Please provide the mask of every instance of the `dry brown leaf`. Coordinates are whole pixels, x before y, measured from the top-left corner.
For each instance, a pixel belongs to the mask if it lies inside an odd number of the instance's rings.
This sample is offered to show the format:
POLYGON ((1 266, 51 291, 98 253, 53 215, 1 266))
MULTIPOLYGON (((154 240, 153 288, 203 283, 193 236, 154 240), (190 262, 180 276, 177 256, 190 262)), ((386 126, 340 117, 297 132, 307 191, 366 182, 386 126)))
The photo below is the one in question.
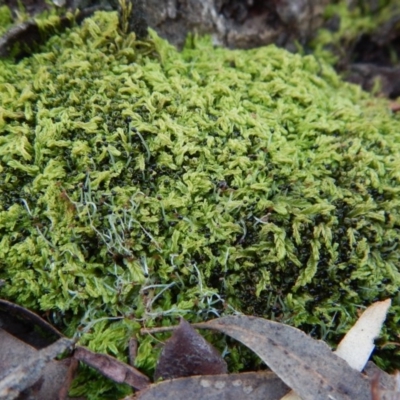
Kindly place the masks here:
MULTIPOLYGON (((25 342, 30 344, 37 348, 41 347, 38 343, 40 340, 37 335, 35 336, 36 327, 40 327, 47 335, 51 335, 57 338, 64 337, 57 329, 33 312, 14 303, 1 299, 0 300, 0 317, 2 324, 2 328, 21 339, 25 342)), ((43 343, 43 348, 51 343, 47 341, 43 343)))
POLYGON ((146 388, 150 383, 150 379, 135 368, 116 359, 108 355, 95 353, 84 347, 77 346, 74 355, 76 359, 83 362, 99 371, 103 375, 118 383, 125 383, 136 389, 140 390, 146 388))
POLYGON ((400 400, 400 373, 398 372, 393 376, 386 373, 376 366, 373 362, 369 361, 365 367, 364 371, 371 380, 371 388, 372 400, 400 400))
POLYGON ((259 372, 251 372, 219 375, 197 376, 174 379, 156 383, 136 395, 125 400, 188 400, 240 400, 244 399, 249 400, 279 400, 289 389, 273 372, 261 371, 259 372))
MULTIPOLYGON (((67 358, 61 361, 55 361, 58 363, 65 363, 65 365, 69 367, 66 373, 60 373, 59 376, 63 379, 59 387, 57 400, 70 400, 68 394, 71 385, 74 378, 79 365, 78 361, 72 357, 67 358)), ((46 397, 43 396, 39 398, 42 400, 46 400, 46 397)), ((57 382, 56 378, 53 382, 53 386, 57 382)), ((54 395, 51 399, 55 399, 54 395)), ((76 397, 75 400, 79 400, 76 397)))
MULTIPOLYGON (((374 303, 364 311, 353 327, 349 331, 342 340, 334 353, 347 362, 350 366, 358 371, 363 370, 374 348, 374 340, 379 334, 387 314, 387 312, 391 304, 391 299, 374 303)), ((300 396, 293 392, 289 392, 282 400, 301 400, 300 396)), ((376 384, 372 384, 372 397, 376 396, 376 384)))
POLYGON ((155 372, 155 380, 161 379, 168 379, 198 375, 206 375, 223 374, 227 373, 227 367, 226 363, 217 350, 192 328, 190 324, 182 318, 179 327, 174 331, 172 336, 166 343, 157 364, 155 372))
MULTIPOLYGON (((77 367, 77 363, 71 357, 60 361, 54 361, 52 356, 47 353, 55 348, 50 345, 57 339, 63 338, 62 334, 36 314, 20 306, 5 300, 0 300, 0 321, 1 325, 0 334, 0 385, 2 392, 1 398, 13 399, 18 395, 18 399, 43 400, 66 399, 71 380, 77 367)), ((63 342, 74 344, 66 338, 54 345, 57 351, 57 345, 61 351, 63 342)))
POLYGON ((337 400, 364 400, 371 398, 369 381, 360 373, 351 368, 345 361, 334 355, 329 347, 324 342, 314 340, 298 329, 282 324, 260 318, 244 316, 230 316, 195 325, 215 330, 228 335, 244 344, 256 353, 285 383, 299 394, 305 400, 327 399, 331 398, 337 400))
MULTIPOLYGON (((24 389, 25 398, 41 400, 66 399, 69 387, 74 373, 77 367, 77 363, 71 358, 60 361, 51 360, 46 364, 42 373, 38 380, 31 386, 29 390, 24 389)), ((0 328, 0 367, 1 375, 0 380, 8 374, 13 369, 24 363, 28 359, 35 356, 37 352, 36 349, 13 336, 4 330, 0 328)))
MULTIPOLYGON (((38 383, 39 380, 44 379, 44 372, 46 368, 53 360, 56 356, 68 349, 72 348, 74 342, 65 338, 61 338, 56 342, 42 350, 38 351, 35 350, 29 357, 25 357, 24 361, 20 363, 16 366, 3 371, 0 380, 0 399, 13 400, 23 391, 36 385, 42 386, 42 382, 38 383)), ((44 397, 36 397, 31 396, 30 398, 34 398, 44 400, 44 397)), ((37 391, 41 388, 35 387, 34 386, 33 391, 37 391)), ((8 335, 4 334, 3 338, 8 335)), ((68 367, 65 373, 67 373, 68 367)))

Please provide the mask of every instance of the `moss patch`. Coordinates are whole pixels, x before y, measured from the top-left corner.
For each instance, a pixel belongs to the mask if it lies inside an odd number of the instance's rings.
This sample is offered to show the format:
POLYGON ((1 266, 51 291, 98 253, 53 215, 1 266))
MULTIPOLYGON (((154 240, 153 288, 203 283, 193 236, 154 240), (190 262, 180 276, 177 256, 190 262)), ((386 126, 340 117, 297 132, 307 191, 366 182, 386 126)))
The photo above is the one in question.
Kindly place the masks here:
MULTIPOLYGON (((106 352, 126 360, 127 339, 142 327, 174 323, 178 314, 193 322, 236 311, 270 318, 296 326, 333 343, 354 323, 358 311, 377 299, 392 297, 395 301, 382 338, 395 342, 400 316, 398 245, 400 237, 399 190, 400 121, 388 111, 387 104, 340 80, 331 68, 312 57, 295 56, 273 46, 247 51, 231 51, 212 47, 209 39, 191 39, 181 54, 157 37, 143 43, 135 40, 134 34, 119 36, 116 13, 98 13, 95 17, 49 41, 40 53, 18 62, 0 60, 0 277, 8 282, 0 294, 34 310, 49 311, 50 318, 69 335, 80 333, 82 343, 97 351, 106 352)), ((158 344, 151 337, 141 338, 136 366, 150 372, 154 367, 158 344)), ((381 363, 387 367, 400 365, 398 351, 382 352, 381 363)), ((244 363, 234 348, 231 355, 232 369, 244 363)), ((75 392, 88 392, 85 381, 75 392)), ((95 388, 90 388, 92 398, 96 398, 95 388)))
MULTIPOLYGON (((311 45, 314 54, 325 61, 338 66, 342 69, 349 63, 353 62, 356 57, 354 53, 354 46, 359 41, 362 36, 377 34, 388 37, 384 44, 390 43, 390 38, 395 30, 395 24, 389 21, 395 21, 400 12, 399 3, 395 0, 382 0, 378 2, 362 2, 364 1, 355 2, 350 8, 348 2, 341 0, 336 0, 326 7, 325 13, 325 17, 331 29, 321 29, 317 34, 315 39, 311 45)), ((392 62, 397 62, 395 45, 387 49, 392 62)), ((381 47, 380 51, 384 52, 381 47)))
POLYGON ((9 27, 12 25, 12 17, 11 10, 6 6, 1 6, 0 9, 0 34, 4 34, 8 28, 9 27))

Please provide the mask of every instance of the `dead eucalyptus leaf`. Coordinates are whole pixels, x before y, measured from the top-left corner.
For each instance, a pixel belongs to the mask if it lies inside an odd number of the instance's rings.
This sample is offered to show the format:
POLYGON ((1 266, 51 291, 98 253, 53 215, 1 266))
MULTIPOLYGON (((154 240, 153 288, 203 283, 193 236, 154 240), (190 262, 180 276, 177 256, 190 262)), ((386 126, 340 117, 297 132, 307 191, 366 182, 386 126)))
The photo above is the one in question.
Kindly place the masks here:
POLYGON ((135 397, 130 397, 125 400, 157 400, 161 399, 166 400, 201 400, 205 399, 210 400, 277 400, 290 390, 275 373, 264 371, 252 372, 217 375, 208 375, 179 378, 165 381, 153 384, 148 388, 140 392, 135 397))
POLYGON ((228 316, 197 325, 222 332, 239 341, 251 349, 290 387, 294 390, 305 400, 327 399, 331 398, 337 400, 366 400, 371 398, 369 381, 360 373, 352 368, 343 360, 336 356, 324 342, 315 340, 296 328, 261 318, 244 316, 228 316))
MULTIPOLYGON (((78 361, 72 357, 59 361, 55 361, 58 363, 64 363, 68 368, 67 372, 58 375, 63 380, 59 386, 57 385, 58 389, 58 396, 57 400, 65 400, 63 399, 69 400, 68 394, 71 385, 74 378, 79 365, 78 361)), ((54 387, 57 383, 57 380, 55 379, 51 381, 54 387)), ((39 399, 44 400, 51 397, 45 397, 43 396, 39 399)), ((52 396, 51 399, 55 399, 55 396, 52 396)), ((80 399, 74 398, 76 400, 80 399)))
POLYGON ((74 353, 74 358, 94 368, 103 375, 118 383, 125 383, 136 389, 140 390, 146 388, 150 383, 150 379, 135 368, 116 359, 108 355, 95 353, 84 347, 78 346, 77 347, 74 353))
POLYGON ((18 397, 18 400, 41 400, 66 399, 71 381, 78 364, 71 357, 58 361, 52 359, 67 346, 72 346, 73 342, 67 339, 56 329, 36 314, 27 309, 8 301, 0 299, 0 377, 1 399, 12 399, 18 397), (59 338, 63 340, 54 343, 59 338))
MULTIPOLYGON (((334 353, 338 356, 346 361, 350 366, 360 372, 367 363, 374 348, 374 340, 379 334, 387 314, 387 312, 391 304, 391 299, 388 300, 377 302, 368 307, 354 325, 345 336, 339 344, 337 349, 334 353)), ((300 396, 292 391, 282 398, 282 400, 300 400, 300 396)), ((372 397, 376 396, 376 384, 372 384, 372 397)))
POLYGON ((226 363, 217 350, 192 328, 190 324, 182 318, 179 327, 174 331, 172 336, 166 343, 157 364, 155 372, 155 380, 161 379, 168 379, 198 375, 208 375, 223 374, 227 372, 227 367, 226 363))
POLYGON ((391 103, 390 101, 389 108, 392 112, 396 113, 400 111, 400 103, 396 101, 392 101, 391 103))
POLYGON ((347 361, 348 364, 353 368, 360 371, 365 367, 375 346, 374 343, 374 339, 379 336, 383 324, 386 318, 387 312, 391 304, 391 299, 386 299, 388 300, 376 302, 366 309, 353 327, 349 330, 336 349, 335 354, 347 361))
MULTIPOLYGON (((70 357, 60 361, 50 360, 45 366, 38 380, 30 387, 23 390, 24 394, 17 396, 19 400, 27 399, 34 400, 52 400, 56 398, 59 400, 66 399, 70 384, 77 367, 77 363, 70 357)), ((20 340, 3 329, 0 329, 0 381, 10 373, 14 369, 36 355, 38 351, 28 344, 20 340)), ((10 398, 15 397, 14 393, 6 396, 10 398)))
POLYGON ((372 400, 400 400, 400 372, 395 373, 394 375, 390 375, 385 372, 375 365, 373 362, 369 361, 364 369, 364 373, 366 373, 371 380, 371 388, 372 400))
POLYGON ((47 338, 45 341, 41 340, 41 336, 37 331, 38 326, 48 337, 50 335, 56 339, 64 337, 57 329, 35 313, 21 306, 3 299, 0 299, 0 317, 1 327, 13 335, 38 349, 48 346, 51 342, 47 338))
POLYGON ((396 373, 394 376, 389 374, 382 370, 371 361, 369 361, 362 372, 365 374, 371 379, 375 376, 379 376, 379 385, 381 389, 391 391, 396 391, 396 390, 400 391, 400 380, 397 388, 396 379, 396 373))
MULTIPOLYGON (((0 379, 0 399, 4 399, 11 400, 16 398, 20 393, 34 385, 37 385, 39 380, 43 378, 43 373, 47 365, 52 362, 55 357, 73 346, 74 342, 71 340, 65 338, 61 338, 56 342, 42 350, 33 352, 30 356, 25 358, 24 362, 15 367, 2 372, 0 379)), ((40 398, 30 396, 30 398, 38 399, 40 398)), ((43 385, 40 381, 39 386, 43 385)))

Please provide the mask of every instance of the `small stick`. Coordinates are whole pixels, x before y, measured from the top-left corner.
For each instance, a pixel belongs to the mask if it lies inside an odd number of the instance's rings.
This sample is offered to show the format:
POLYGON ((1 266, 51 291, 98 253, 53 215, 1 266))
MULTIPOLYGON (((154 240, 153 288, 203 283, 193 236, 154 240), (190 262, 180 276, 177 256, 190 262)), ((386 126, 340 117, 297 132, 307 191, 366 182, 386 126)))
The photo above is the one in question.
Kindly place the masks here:
MULTIPOLYGON (((180 325, 177 325, 173 326, 156 327, 152 328, 142 328, 140 331, 141 334, 146 334, 161 333, 168 332, 176 330, 179 326, 180 325)), ((192 327, 196 329, 209 329, 206 323, 202 322, 204 323, 195 323, 191 324, 192 327)))
POLYGON ((132 366, 134 366, 135 361, 137 354, 138 347, 138 343, 137 339, 133 338, 130 338, 128 346, 129 354, 129 364, 132 366))

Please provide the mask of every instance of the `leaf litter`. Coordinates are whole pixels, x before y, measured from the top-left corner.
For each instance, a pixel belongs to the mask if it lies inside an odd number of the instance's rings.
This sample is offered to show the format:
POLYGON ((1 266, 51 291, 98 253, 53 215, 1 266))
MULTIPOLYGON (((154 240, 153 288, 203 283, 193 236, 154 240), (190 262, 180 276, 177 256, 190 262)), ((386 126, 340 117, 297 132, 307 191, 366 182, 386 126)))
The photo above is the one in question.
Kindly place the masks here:
MULTIPOLYGON (((79 360, 94 368, 114 382, 125 383, 139 391, 125 400, 184 399, 198 400, 203 399, 217 400, 245 398, 249 400, 309 399, 360 400, 400 400, 400 375, 391 376, 369 362, 361 373, 374 347, 374 339, 378 336, 390 306, 390 300, 375 303, 365 311, 334 352, 323 342, 313 339, 298 329, 266 319, 242 315, 219 318, 203 323, 191 325, 182 318, 178 327, 144 329, 142 333, 153 333, 174 330, 173 335, 166 342, 156 368, 155 380, 164 379, 151 385, 150 379, 135 368, 110 356, 93 352, 83 347, 75 346, 75 341, 66 338, 48 323, 32 312, 7 301, 0 300, 0 400, 25 399, 68 399, 67 393, 79 360), (228 374, 224 358, 194 329, 210 329, 230 336, 248 347, 258 355, 272 371, 258 371, 228 374), (32 332, 39 328, 54 339, 41 339, 32 332), (54 360, 55 356, 74 349, 73 355, 61 360, 54 360)), ((136 341, 133 337, 130 344, 131 357, 135 355, 136 341)))
POLYGON ((166 342, 156 367, 154 378, 156 382, 160 379, 169 379, 197 375, 208 375, 223 374, 227 373, 227 365, 225 361, 216 349, 199 334, 193 328, 187 321, 181 318, 179 326, 174 332, 170 339, 166 342))
POLYGON ((168 400, 187 399, 198 400, 202 399, 213 400, 226 400, 230 399, 235 400, 241 399, 252 400, 278 400, 291 389, 275 374, 269 371, 260 371, 256 372, 247 372, 218 375, 196 376, 168 380, 156 383, 152 385, 148 388, 138 393, 138 395, 128 399, 134 400, 154 400, 159 399, 168 400))
POLYGON ((204 324, 210 328, 226 334, 244 344, 256 353, 268 366, 274 372, 290 387, 294 390, 305 400, 329 399, 342 400, 368 399, 370 395, 370 385, 368 380, 333 353, 326 343, 315 340, 298 329, 272 321, 254 317, 240 316, 232 316, 210 321, 204 324))
POLYGON ((93 352, 84 347, 79 346, 75 349, 74 356, 75 358, 94 368, 103 375, 118 383, 126 383, 132 387, 140 390, 146 388, 150 383, 150 379, 135 368, 108 355, 93 352))
MULTIPOLYGON (((387 312, 391 304, 391 299, 377 302, 368 307, 350 330, 341 341, 334 353, 345 361, 354 369, 358 371, 362 371, 367 363, 374 348, 374 339, 378 337, 382 326, 386 317, 387 312)), ((292 391, 281 400, 298 400, 302 398, 292 391)))

